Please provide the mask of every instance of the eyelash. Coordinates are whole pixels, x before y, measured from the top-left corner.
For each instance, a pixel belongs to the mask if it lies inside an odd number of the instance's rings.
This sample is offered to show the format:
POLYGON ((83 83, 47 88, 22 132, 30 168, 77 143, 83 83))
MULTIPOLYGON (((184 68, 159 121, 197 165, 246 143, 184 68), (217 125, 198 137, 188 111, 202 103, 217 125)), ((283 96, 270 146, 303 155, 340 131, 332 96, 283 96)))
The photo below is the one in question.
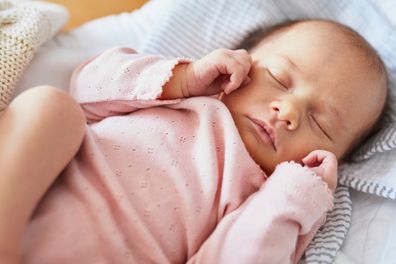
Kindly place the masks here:
POLYGON ((268 74, 270 75, 273 80, 274 80, 286 90, 287 90, 288 92, 289 88, 283 84, 280 80, 275 77, 269 69, 267 69, 268 74))
POLYGON ((316 125, 317 126, 318 126, 321 131, 325 136, 331 140, 331 138, 325 130, 324 128, 323 130, 323 128, 312 114, 310 116, 313 121, 316 125))

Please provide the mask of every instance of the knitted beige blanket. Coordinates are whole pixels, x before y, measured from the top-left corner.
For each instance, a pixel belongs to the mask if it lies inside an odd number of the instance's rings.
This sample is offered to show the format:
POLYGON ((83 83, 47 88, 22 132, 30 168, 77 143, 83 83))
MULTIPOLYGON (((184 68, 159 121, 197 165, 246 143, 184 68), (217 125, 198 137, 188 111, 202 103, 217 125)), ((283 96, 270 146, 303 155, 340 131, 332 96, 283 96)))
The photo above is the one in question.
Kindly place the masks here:
POLYGON ((24 70, 31 60, 37 48, 49 38, 51 34, 51 23, 43 13, 26 2, 7 0, 0 0, 0 111, 7 107, 11 99, 15 87, 24 70))

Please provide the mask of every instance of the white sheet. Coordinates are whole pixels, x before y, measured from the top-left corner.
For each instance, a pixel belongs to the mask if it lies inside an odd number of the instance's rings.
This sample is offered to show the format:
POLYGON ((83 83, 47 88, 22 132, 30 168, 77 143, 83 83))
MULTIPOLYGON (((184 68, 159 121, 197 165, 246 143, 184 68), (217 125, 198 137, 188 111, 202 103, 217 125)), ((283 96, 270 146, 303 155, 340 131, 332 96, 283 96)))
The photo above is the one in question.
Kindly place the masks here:
MULTIPOLYGON (((17 87, 19 93, 26 88, 41 84, 48 84, 67 89, 71 72, 78 63, 109 47, 117 45, 124 45, 131 46, 140 51, 149 34, 158 27, 162 17, 172 8, 172 0, 150 1, 141 9, 130 14, 125 14, 98 19, 68 33, 63 33, 49 42, 41 48, 17 87)), ((396 258, 396 221, 394 221, 396 212, 396 202, 358 192, 353 192, 352 199, 354 209, 351 228, 337 260, 343 263, 348 259, 354 263, 392 263, 396 258)))
POLYGON ((351 191, 353 206, 352 223, 348 234, 342 248, 342 252, 357 264, 385 264, 396 263, 396 202, 388 199, 357 191, 351 191))

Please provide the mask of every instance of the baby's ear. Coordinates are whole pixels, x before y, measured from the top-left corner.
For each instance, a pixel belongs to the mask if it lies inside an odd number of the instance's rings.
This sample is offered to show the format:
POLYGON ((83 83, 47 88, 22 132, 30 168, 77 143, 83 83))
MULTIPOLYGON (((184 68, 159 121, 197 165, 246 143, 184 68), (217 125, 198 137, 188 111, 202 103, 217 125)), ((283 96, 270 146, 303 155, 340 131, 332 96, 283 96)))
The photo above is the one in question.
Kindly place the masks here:
POLYGON ((29 64, 37 49, 45 42, 54 36, 67 21, 68 17, 68 12, 64 7, 54 4, 38 1, 34 1, 12 0, 14 1, 0 1, 0 97, 0 111, 7 107, 12 97, 15 87, 27 65, 29 64))

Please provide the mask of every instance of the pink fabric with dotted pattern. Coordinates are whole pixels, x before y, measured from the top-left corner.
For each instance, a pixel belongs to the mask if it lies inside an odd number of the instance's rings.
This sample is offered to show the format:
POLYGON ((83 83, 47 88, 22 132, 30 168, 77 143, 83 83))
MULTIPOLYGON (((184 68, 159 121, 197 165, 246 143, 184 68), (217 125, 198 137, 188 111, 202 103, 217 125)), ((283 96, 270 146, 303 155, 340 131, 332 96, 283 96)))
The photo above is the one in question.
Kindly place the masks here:
POLYGON ((157 99, 161 94, 163 84, 167 82, 175 65, 179 63, 189 63, 184 59, 166 60, 160 57, 139 55, 129 48, 114 48, 79 66, 72 77, 71 92, 81 104, 89 120, 84 141, 78 153, 52 187, 34 214, 24 238, 24 262, 29 263, 271 263, 293 263, 301 253, 318 227, 317 223, 332 206, 332 197, 325 183, 310 171, 294 163, 281 163, 269 179, 252 159, 245 148, 227 108, 222 102, 214 98, 204 97, 162 101, 157 99))

